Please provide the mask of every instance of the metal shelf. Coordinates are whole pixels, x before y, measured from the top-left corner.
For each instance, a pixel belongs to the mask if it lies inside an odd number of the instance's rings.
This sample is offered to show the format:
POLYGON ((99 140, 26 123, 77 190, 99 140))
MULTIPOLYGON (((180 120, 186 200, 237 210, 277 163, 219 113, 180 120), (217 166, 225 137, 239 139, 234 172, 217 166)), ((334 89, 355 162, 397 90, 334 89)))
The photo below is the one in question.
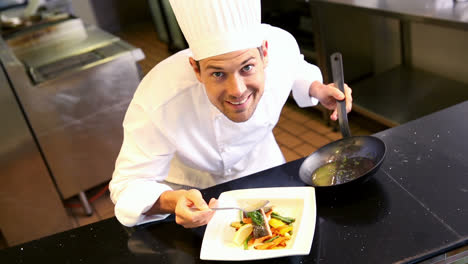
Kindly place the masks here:
MULTIPOLYGON (((424 63, 420 56, 434 56, 434 60, 443 58, 444 46, 437 50, 438 54, 428 53, 424 55, 414 52, 423 42, 420 38, 413 40, 414 34, 412 24, 426 24, 456 30, 462 34, 468 31, 468 22, 466 18, 468 11, 468 3, 455 3, 448 0, 442 4, 437 1, 427 0, 415 1, 397 0, 393 1, 375 0, 315 0, 310 2, 312 17, 316 18, 314 23, 317 48, 317 61, 323 73, 325 82, 331 82, 329 57, 333 52, 340 51, 345 58, 345 80, 353 89, 353 110, 388 126, 395 126, 462 102, 468 99, 468 84, 463 77, 457 80, 447 77, 446 71, 438 71, 424 63), (383 73, 381 69, 389 69, 383 73)), ((462 57, 452 65, 463 64, 462 57)))
POLYGON ((438 75, 410 67, 399 66, 388 71, 350 85, 353 89, 353 110, 369 117, 389 126, 395 126, 404 123, 464 101, 468 99, 468 84, 448 79, 438 75))
POLYGON ((316 5, 325 5, 335 7, 345 7, 352 11, 360 11, 375 15, 395 18, 404 21, 426 23, 447 27, 456 28, 463 30, 468 30, 468 24, 466 18, 468 11, 468 3, 450 0, 446 1, 422 0, 415 1, 401 0, 393 0, 389 1, 381 0, 314 0, 309 3, 316 5))

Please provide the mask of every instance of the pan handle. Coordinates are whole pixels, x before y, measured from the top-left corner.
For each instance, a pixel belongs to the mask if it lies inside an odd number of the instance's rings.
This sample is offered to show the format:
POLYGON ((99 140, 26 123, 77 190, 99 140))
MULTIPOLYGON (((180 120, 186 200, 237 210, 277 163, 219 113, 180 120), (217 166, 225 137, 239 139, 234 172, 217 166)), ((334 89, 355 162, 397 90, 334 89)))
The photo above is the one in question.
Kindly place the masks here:
MULTIPOLYGON (((337 52, 332 54, 330 58, 331 60, 331 64, 334 84, 339 90, 345 94, 344 85, 344 78, 342 62, 342 57, 341 53, 337 52)), ((340 128, 342 134, 344 138, 346 137, 350 137, 351 133, 349 127, 346 109, 346 100, 345 99, 338 101, 338 106, 337 104, 338 110, 338 116, 340 128)))

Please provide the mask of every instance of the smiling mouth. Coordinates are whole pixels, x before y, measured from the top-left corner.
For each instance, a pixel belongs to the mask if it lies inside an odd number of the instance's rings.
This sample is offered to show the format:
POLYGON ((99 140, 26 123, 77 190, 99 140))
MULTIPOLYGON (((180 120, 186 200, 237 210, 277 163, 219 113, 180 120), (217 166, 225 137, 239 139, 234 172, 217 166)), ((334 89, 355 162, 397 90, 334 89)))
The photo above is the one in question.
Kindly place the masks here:
POLYGON ((226 101, 229 103, 235 105, 241 105, 245 103, 249 99, 251 95, 248 96, 243 99, 244 100, 238 101, 226 101))

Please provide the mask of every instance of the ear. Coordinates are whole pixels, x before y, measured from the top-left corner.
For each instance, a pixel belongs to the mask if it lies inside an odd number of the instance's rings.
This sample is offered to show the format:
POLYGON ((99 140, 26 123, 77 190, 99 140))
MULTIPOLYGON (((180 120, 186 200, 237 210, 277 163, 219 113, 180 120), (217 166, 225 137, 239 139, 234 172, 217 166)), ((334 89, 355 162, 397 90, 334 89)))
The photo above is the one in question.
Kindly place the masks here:
POLYGON ((264 63, 264 69, 268 64, 269 59, 268 54, 268 41, 264 40, 262 44, 263 59, 264 63))
POLYGON ((196 76, 199 81, 202 82, 201 78, 200 69, 196 61, 191 57, 189 58, 189 62, 192 67, 192 69, 193 69, 196 76))

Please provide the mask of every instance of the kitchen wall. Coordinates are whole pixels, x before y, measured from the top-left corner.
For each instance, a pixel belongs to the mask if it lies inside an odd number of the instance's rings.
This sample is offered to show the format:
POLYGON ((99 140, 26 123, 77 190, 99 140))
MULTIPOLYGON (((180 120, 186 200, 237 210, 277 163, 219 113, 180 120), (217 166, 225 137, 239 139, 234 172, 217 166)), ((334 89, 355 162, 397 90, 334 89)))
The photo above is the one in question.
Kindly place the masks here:
POLYGON ((78 16, 85 22, 88 24, 92 24, 97 25, 97 21, 95 13, 94 13, 92 5, 91 0, 72 0, 71 3, 74 14, 78 16))

